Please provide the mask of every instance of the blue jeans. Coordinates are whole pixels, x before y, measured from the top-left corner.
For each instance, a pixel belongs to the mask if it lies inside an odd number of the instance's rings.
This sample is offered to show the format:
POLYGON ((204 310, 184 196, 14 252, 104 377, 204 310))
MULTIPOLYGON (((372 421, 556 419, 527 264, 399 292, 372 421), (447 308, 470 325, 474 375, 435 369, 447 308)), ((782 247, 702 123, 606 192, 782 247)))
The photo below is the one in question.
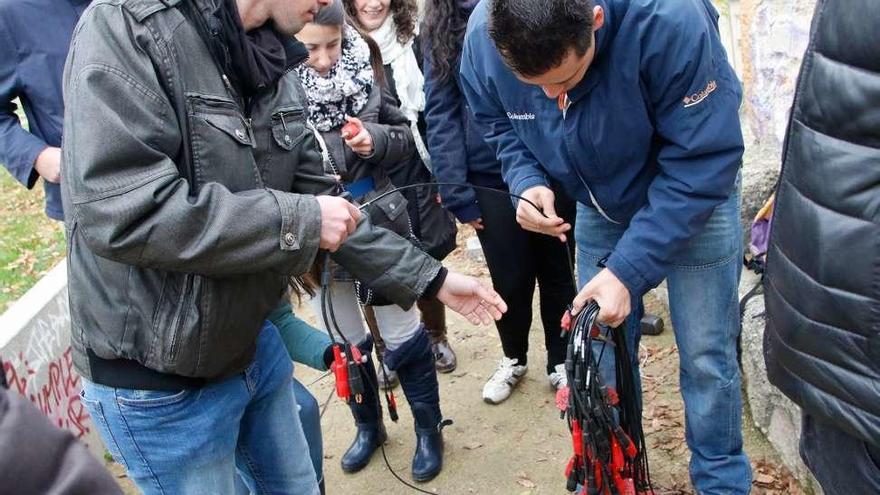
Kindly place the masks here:
POLYGON ((254 360, 245 371, 231 378, 196 389, 173 391, 155 391, 112 388, 83 380, 82 400, 92 417, 107 448, 116 461, 125 467, 129 476, 145 494, 234 494, 237 474, 243 477, 252 493, 319 494, 317 482, 299 418, 292 383, 292 364, 276 328, 267 322, 260 333, 254 360))
MULTIPOLYGON (((298 414, 307 443, 311 460, 318 482, 323 480, 323 450, 322 435, 320 423, 320 409, 316 399, 301 382, 294 378, 292 386, 298 410, 298 414)), ((236 477, 236 494, 243 495, 251 494, 250 490, 242 477, 236 477)))
MULTIPOLYGON (((730 198, 716 208, 702 232, 693 237, 672 261, 667 277, 671 317, 680 356, 680 386, 685 406, 686 440, 691 451, 690 474, 694 487, 701 495, 748 494, 751 486, 751 467, 743 450, 741 381, 736 354, 736 342, 739 332, 738 288, 742 254, 742 237, 740 223, 740 195, 738 187, 730 198)), ((612 251, 627 227, 611 223, 590 207, 578 205, 575 236, 577 244, 579 285, 583 286, 600 271, 597 263, 612 251)), ((631 314, 624 325, 634 373, 638 385, 638 346, 641 335, 640 321, 644 312, 641 297, 633 297, 631 314)), ((615 384, 613 348, 607 347, 600 365, 605 383, 615 384)))
POLYGON ((320 420, 320 408, 316 399, 307 389, 302 383, 295 379, 293 381, 293 388, 296 401, 298 407, 299 417, 306 440, 308 445, 309 453, 316 476, 316 479, 320 482, 323 478, 323 451, 322 434, 320 420))

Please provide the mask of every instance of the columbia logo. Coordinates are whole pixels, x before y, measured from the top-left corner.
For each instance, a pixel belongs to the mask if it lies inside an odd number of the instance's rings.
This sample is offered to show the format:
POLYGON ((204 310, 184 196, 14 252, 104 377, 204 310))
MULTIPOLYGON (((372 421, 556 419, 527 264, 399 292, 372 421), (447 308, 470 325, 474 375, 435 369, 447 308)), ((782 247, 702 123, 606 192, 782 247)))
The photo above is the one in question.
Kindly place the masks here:
POLYGON ((507 112, 507 115, 510 120, 535 120, 535 114, 531 113, 523 113, 507 112))
POLYGON ((696 105, 700 103, 704 100, 713 92, 717 89, 717 84, 715 80, 710 80, 705 88, 691 95, 685 96, 683 100, 684 107, 687 108, 696 105))

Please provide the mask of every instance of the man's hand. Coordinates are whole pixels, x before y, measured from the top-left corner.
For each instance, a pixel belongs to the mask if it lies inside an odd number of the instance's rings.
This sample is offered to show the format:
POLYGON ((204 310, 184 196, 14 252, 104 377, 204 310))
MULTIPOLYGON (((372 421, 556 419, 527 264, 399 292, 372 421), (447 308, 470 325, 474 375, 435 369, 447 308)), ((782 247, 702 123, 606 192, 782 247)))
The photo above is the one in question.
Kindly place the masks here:
POLYGON ((482 230, 485 228, 482 222, 483 222, 482 218, 478 218, 478 219, 468 222, 467 223, 471 226, 477 231, 482 230))
POLYGON ((351 134, 344 132, 342 136, 346 145, 350 147, 357 154, 363 156, 369 156, 373 153, 374 147, 372 136, 364 127, 361 121, 354 117, 345 116, 345 118, 350 123, 343 127, 343 131, 346 131, 346 128, 351 129, 351 134))
POLYGON ((465 316, 469 322, 475 325, 488 325, 494 320, 499 320, 507 310, 507 305, 494 290, 483 285, 475 278, 450 271, 447 276, 436 297, 449 308, 465 316))
POLYGON ((631 312, 631 297, 627 288, 609 269, 605 268, 584 286, 573 301, 573 314, 578 314, 589 301, 595 300, 600 308, 598 321, 614 328, 620 326, 631 312))
POLYGON ((57 147, 47 147, 39 154, 34 163, 34 168, 41 177, 45 180, 52 183, 60 183, 61 177, 61 172, 60 168, 61 160, 61 149, 57 147))
POLYGON ((357 223, 361 216, 360 210, 343 198, 331 196, 316 196, 321 210, 321 230, 319 248, 335 252, 356 228, 357 223))
POLYGON ((519 200, 516 215, 516 221, 526 230, 541 233, 559 238, 560 241, 565 242, 567 238, 565 234, 571 229, 571 225, 555 213, 555 194, 551 189, 545 186, 536 186, 526 190, 521 196, 535 203, 543 211, 543 215, 532 205, 525 201, 519 200))

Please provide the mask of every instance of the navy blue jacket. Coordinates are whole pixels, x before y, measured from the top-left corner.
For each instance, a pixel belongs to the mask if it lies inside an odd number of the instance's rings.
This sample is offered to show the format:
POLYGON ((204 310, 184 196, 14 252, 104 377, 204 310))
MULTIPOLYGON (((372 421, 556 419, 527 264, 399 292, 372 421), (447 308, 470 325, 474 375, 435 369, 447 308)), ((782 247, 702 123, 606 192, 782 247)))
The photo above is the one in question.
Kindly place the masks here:
MULTIPOLYGON (((62 74, 73 30, 80 16, 88 4, 88 0, 0 0, 0 46, 3 54, 0 58, 0 161, 17 180, 30 189, 34 186, 39 176, 33 167, 37 157, 46 147, 61 147, 63 113, 62 74), (16 113, 15 98, 19 98, 28 121, 29 131, 23 128, 16 113)), ((46 214, 52 219, 63 220, 60 186, 44 181, 46 200, 46 214)))
POLYGON ((502 162, 505 180, 515 194, 548 181, 548 175, 560 181, 571 197, 596 208, 611 221, 629 225, 607 261, 607 266, 637 298, 664 279, 671 259, 703 226, 715 207, 729 197, 738 175, 743 147, 738 111, 742 88, 729 64, 717 30, 718 13, 707 0, 594 0, 606 13, 605 25, 596 32, 596 58, 582 81, 569 92, 570 106, 565 113, 537 87, 520 82, 504 64, 487 32, 487 2, 483 0, 470 18, 461 67, 463 88, 476 117, 490 127, 487 136, 502 162))
MULTIPOLYGON (((506 187, 503 180, 501 163, 496 159, 495 152, 483 139, 487 129, 475 121, 462 91, 459 72, 460 56, 453 62, 454 76, 440 82, 432 63, 429 42, 425 40, 425 60, 424 67, 426 102, 425 116, 427 124, 427 141, 431 156, 434 174, 438 182, 464 182, 502 189, 506 187)), ((440 194, 443 205, 463 223, 479 219, 482 215, 473 189, 449 186, 440 186, 440 194)))

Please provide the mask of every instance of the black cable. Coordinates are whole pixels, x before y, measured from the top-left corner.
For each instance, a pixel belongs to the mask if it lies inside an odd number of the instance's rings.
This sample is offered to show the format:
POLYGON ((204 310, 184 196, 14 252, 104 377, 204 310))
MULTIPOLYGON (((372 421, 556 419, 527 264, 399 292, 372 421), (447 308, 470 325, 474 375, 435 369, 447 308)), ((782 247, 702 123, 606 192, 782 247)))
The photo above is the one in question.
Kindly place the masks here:
MULTIPOLYGON (((333 331, 329 322, 332 322, 345 346, 345 351, 348 359, 349 350, 351 345, 339 328, 332 302, 332 294, 329 290, 329 251, 325 257, 325 261, 322 273, 322 316, 326 328, 333 339, 333 331)), ((416 491, 430 495, 436 495, 436 492, 429 492, 409 483, 399 476, 390 464, 385 451, 384 441, 380 446, 386 466, 393 476, 400 482, 406 486, 416 491)), ((378 383, 374 383, 368 378, 362 381, 367 383, 369 387, 375 387, 375 405, 378 417, 382 418, 381 404, 378 383)), ((357 363, 359 374, 361 363, 357 363)), ((331 397, 334 390, 331 390, 331 397)), ((323 416, 323 409, 320 415, 323 416)))
POLYGON ((571 492, 581 485, 592 492, 619 494, 617 483, 631 482, 636 490, 640 492, 652 490, 646 444, 641 423, 641 407, 632 366, 632 359, 628 351, 625 332, 620 329, 609 329, 605 332, 601 349, 595 354, 593 329, 597 322, 599 310, 597 303, 593 300, 575 317, 569 329, 566 351, 566 374, 569 384, 569 398, 565 415, 573 438, 575 455, 572 459, 566 487, 571 492), (607 386, 602 379, 599 366, 608 343, 613 346, 617 381, 617 389, 607 386), (615 453, 624 457, 615 461, 615 453))
MULTIPOLYGON (((399 187, 395 187, 360 205, 358 209, 363 210, 374 203, 396 192, 415 188, 431 186, 449 186, 469 188, 503 195, 523 201, 535 208, 544 218, 549 218, 543 210, 534 202, 522 196, 510 192, 506 190, 466 183, 448 182, 420 182, 399 187)), ((570 250, 571 235, 567 235, 565 243, 566 245, 566 256, 573 284, 575 288, 578 286, 575 274, 575 267, 571 248, 570 250)))
MULTIPOLYGON (((327 321, 327 314, 325 310, 329 309, 330 318, 340 335, 344 339, 336 321, 332 303, 332 295, 324 286, 322 289, 322 297, 326 303, 322 305, 322 311, 325 322, 327 321)), ((412 489, 421 493, 432 495, 436 495, 436 492, 429 492, 409 483, 399 476, 390 464, 385 451, 384 441, 380 446, 386 466, 391 473, 399 482, 412 489)), ((367 376, 364 381, 368 387, 375 387, 375 395, 376 399, 374 404, 378 417, 382 418, 381 401, 378 384, 374 382, 367 376)), ((350 343, 346 340, 346 345, 350 346, 350 343)), ((328 270, 326 264, 324 270, 328 270)), ((357 372, 361 372, 359 367, 357 372)), ((358 363, 359 366, 363 363, 358 363)))
MULTIPOLYGON (((379 200, 395 192, 421 187, 441 185, 464 187, 505 195, 525 202, 533 207, 546 218, 549 218, 536 203, 519 195, 504 190, 464 183, 444 182, 423 182, 393 188, 360 205, 358 209, 363 210, 379 200)), ((339 329, 332 303, 332 296, 328 289, 330 279, 329 268, 330 259, 328 251, 325 258, 322 276, 322 316, 326 327, 331 333, 330 321, 334 325, 342 340, 346 345, 346 352, 351 345, 339 329), (329 321, 327 315, 328 311, 330 316, 329 321)), ((593 322, 597 319, 599 310, 598 305, 593 301, 588 308, 579 314, 577 320, 582 327, 587 321, 586 338, 580 345, 585 346, 592 342, 591 330, 593 322)), ((420 493, 432 495, 437 493, 424 490, 408 482, 398 475, 389 462, 383 442, 380 446, 385 464, 391 474, 402 484, 420 493)), ((577 287, 574 262, 569 242, 571 242, 569 234, 566 238, 566 257, 574 286, 577 287)), ((598 379, 598 367, 593 360, 592 350, 589 346, 580 348, 593 364, 593 368, 588 374, 592 381, 598 379)), ((375 406, 381 419, 381 401, 378 383, 374 383, 369 379, 365 379, 368 386, 375 387, 376 395, 375 406)), ((593 398, 588 397, 586 401, 574 394, 574 401, 579 405, 581 410, 585 406, 589 407, 593 398)), ((387 374, 384 369, 383 361, 380 357, 379 362, 387 383, 387 374)), ((605 344, 604 341, 599 360, 604 352, 605 344)), ((580 419, 570 417, 569 422, 580 419)), ((580 334, 585 334, 581 327, 580 334)), ((570 385, 573 377, 569 377, 570 385)))

